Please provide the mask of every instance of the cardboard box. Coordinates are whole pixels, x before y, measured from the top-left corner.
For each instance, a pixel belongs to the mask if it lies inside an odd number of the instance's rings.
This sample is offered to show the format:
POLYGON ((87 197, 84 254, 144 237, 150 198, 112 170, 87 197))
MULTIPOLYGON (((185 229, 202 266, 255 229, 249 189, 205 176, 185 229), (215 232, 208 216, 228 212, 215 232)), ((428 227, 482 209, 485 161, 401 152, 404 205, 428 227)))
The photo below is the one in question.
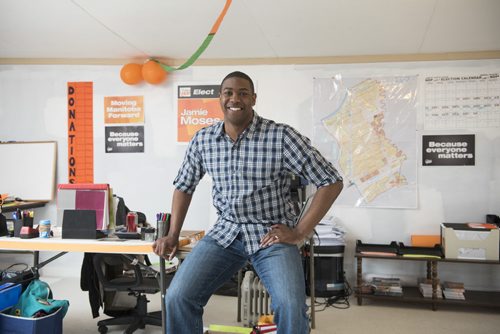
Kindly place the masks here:
POLYGON ((63 328, 62 319, 63 321, 62 309, 56 310, 56 312, 44 317, 36 318, 19 317, 4 313, 0 313, 0 333, 19 334, 63 334, 63 328))
POLYGON ((0 285, 0 312, 15 305, 18 301, 21 294, 22 289, 21 284, 16 284, 11 282, 0 285))
POLYGON ((492 260, 499 261, 499 229, 477 228, 472 228, 467 224, 441 223, 441 242, 445 256, 445 258, 454 259, 492 260))

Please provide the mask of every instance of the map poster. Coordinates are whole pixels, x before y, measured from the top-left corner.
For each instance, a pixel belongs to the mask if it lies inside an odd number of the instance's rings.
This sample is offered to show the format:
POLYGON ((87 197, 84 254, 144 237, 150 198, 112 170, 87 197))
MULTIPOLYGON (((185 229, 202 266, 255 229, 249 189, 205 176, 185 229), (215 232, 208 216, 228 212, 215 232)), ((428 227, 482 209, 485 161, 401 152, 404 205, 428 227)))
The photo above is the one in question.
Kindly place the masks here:
POLYGON ((202 128, 213 124, 223 119, 223 113, 221 109, 219 100, 220 90, 220 85, 179 85, 177 92, 178 94, 177 99, 178 103, 177 108, 177 142, 182 143, 188 143, 195 133, 202 128))
POLYGON ((338 75, 332 78, 314 80, 313 107, 313 143, 334 165, 344 177, 344 190, 335 203, 351 206, 389 208, 417 208, 416 117, 417 76, 403 76, 368 78, 345 78, 338 75))
POLYGON ((105 127, 105 141, 106 153, 140 153, 144 152, 144 128, 143 124, 138 126, 109 126, 105 127))
POLYGON ((475 165, 475 135, 471 134, 462 134, 460 135, 424 135, 422 138, 422 166, 454 166, 475 165))

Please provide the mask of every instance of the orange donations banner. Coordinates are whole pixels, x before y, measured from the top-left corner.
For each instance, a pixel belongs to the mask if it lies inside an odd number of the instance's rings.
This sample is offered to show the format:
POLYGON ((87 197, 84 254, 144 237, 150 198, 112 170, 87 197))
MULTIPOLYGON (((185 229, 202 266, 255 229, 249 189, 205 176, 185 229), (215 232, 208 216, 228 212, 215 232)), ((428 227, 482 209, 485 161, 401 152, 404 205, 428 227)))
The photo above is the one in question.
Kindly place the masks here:
POLYGON ((94 183, 93 144, 93 82, 68 82, 67 108, 68 112, 68 183, 94 183))
POLYGON ((118 123, 122 124, 127 123, 144 123, 144 119, 143 96, 119 96, 115 97, 104 97, 104 122, 107 124, 118 123))
POLYGON ((213 124, 223 119, 223 113, 220 106, 219 99, 220 85, 180 85, 178 89, 177 134, 177 141, 181 143, 189 142, 195 133, 202 128, 213 124))

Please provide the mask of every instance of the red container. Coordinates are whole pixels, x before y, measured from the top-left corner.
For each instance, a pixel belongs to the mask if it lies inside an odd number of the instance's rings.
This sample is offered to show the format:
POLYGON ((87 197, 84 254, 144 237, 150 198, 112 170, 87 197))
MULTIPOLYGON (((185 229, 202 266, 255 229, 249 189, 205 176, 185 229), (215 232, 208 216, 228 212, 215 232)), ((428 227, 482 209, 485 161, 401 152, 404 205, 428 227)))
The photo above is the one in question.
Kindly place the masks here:
POLYGON ((138 218, 138 216, 136 212, 129 212, 127 215, 126 221, 127 223, 127 232, 137 232, 138 218))

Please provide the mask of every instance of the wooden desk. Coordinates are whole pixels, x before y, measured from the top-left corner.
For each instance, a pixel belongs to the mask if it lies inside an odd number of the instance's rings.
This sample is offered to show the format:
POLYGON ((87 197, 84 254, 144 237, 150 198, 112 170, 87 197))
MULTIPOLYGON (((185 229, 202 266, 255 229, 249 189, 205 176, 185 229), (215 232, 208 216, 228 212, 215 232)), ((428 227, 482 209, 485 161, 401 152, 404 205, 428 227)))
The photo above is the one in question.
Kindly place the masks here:
POLYGON ((72 252, 114 253, 139 254, 152 253, 152 242, 137 240, 113 241, 86 239, 72 239, 50 238, 38 238, 26 239, 7 237, 0 237, 0 249, 11 250, 49 251, 72 252))
MULTIPOLYGON (((112 241, 102 240, 80 239, 41 238, 25 239, 6 237, 0 237, 0 250, 17 250, 34 251, 36 260, 33 268, 38 269, 38 251, 52 251, 61 252, 43 263, 42 266, 69 252, 115 253, 118 254, 144 254, 152 252, 152 246, 153 242, 138 240, 112 241)), ((165 286, 165 263, 164 259, 160 257, 160 281, 162 313, 162 329, 165 333, 165 307, 164 298, 166 289, 165 286)))
MULTIPOLYGON (((34 265, 32 268, 38 268, 39 251, 55 251, 60 253, 45 261, 42 265, 49 263, 68 252, 81 252, 104 253, 127 254, 145 254, 153 252, 152 246, 153 242, 134 239, 115 241, 103 239, 80 239, 42 238, 25 239, 8 237, 0 237, 0 250, 33 251, 35 255, 34 265)), ((179 243, 181 245, 176 255, 179 259, 183 259, 191 251, 193 244, 204 236, 204 231, 193 231, 185 230, 181 231, 179 243)), ((159 283, 161 292, 162 322, 162 332, 165 332, 165 304, 164 299, 166 291, 165 262, 165 258, 159 257, 160 266, 159 283)), ((150 267, 149 270, 154 270, 150 267)))
MULTIPOLYGON (((63 239, 55 237, 49 238, 39 238, 25 239, 9 237, 0 237, 0 249, 7 250, 44 251, 77 252, 110 253, 137 254, 153 253, 152 246, 154 242, 132 239, 115 241, 104 239, 63 239)), ((180 240, 180 244, 184 246, 179 248, 179 254, 182 255, 189 252, 191 248, 190 242, 200 240, 204 235, 204 231, 181 231, 180 240)))

